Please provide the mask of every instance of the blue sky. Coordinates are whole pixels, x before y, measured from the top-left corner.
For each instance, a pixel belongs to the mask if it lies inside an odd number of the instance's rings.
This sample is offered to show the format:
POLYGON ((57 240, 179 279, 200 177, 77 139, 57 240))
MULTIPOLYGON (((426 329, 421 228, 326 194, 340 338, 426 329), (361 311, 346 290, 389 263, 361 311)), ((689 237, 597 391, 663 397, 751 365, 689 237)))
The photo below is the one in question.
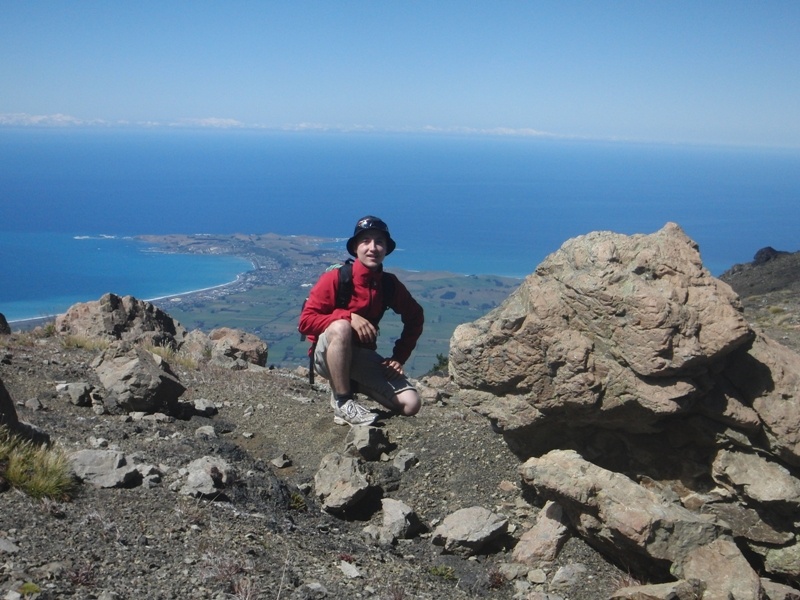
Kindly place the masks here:
POLYGON ((259 1, 45 1, 0 0, 0 124, 167 124, 305 129, 358 129, 384 131, 457 131, 671 142, 800 146, 800 3, 796 1, 536 1, 259 1))

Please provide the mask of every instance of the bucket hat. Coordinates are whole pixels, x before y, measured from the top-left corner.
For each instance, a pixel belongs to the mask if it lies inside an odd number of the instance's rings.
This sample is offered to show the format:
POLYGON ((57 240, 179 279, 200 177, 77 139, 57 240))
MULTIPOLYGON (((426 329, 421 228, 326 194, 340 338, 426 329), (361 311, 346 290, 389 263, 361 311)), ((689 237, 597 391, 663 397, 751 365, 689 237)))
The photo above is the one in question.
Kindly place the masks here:
POLYGON ((377 217, 369 215, 358 220, 355 227, 354 232, 352 237, 348 239, 346 246, 350 255, 356 257, 356 242, 359 235, 366 231, 375 230, 383 232, 386 235, 387 243, 386 255, 389 255, 396 248, 396 243, 391 237, 388 227, 384 221, 377 217))

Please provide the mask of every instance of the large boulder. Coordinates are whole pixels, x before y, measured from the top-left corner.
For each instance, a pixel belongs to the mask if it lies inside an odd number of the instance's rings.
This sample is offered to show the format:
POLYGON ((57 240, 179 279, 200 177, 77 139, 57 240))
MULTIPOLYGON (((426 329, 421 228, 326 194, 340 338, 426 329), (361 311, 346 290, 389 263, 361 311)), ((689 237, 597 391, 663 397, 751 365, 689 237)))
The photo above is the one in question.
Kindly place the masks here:
POLYGON ((151 303, 128 296, 121 297, 109 292, 96 301, 74 304, 67 312, 56 317, 55 328, 58 333, 88 339, 98 338, 107 340, 140 341, 144 340, 155 345, 179 347, 186 334, 185 328, 166 313, 151 303))
POLYGON ((472 404, 507 432, 525 429, 527 438, 539 431, 553 430, 555 424, 571 427, 582 424, 641 432, 653 431, 661 420, 690 409, 709 392, 710 381, 728 355, 752 341, 754 335, 744 318, 734 291, 703 268, 696 244, 672 223, 655 234, 627 236, 601 231, 567 241, 559 251, 548 257, 502 305, 474 323, 458 326, 451 340, 450 373, 472 404))
MULTIPOLYGON (((574 529, 625 565, 637 556, 637 568, 664 576, 670 571, 689 579, 705 572, 736 572, 743 575, 736 585, 748 590, 759 589, 752 572, 744 573, 739 564, 749 558, 753 570, 797 581, 797 570, 785 567, 796 552, 796 516, 800 503, 800 356, 746 323, 737 294, 703 267, 697 245, 674 223, 653 234, 628 236, 600 231, 569 240, 538 267, 502 305, 474 323, 458 326, 451 341, 450 372, 463 400, 490 419, 514 452, 527 461, 523 477, 543 498, 562 503, 574 529)), ((730 582, 706 580, 705 585, 724 595, 730 582)))

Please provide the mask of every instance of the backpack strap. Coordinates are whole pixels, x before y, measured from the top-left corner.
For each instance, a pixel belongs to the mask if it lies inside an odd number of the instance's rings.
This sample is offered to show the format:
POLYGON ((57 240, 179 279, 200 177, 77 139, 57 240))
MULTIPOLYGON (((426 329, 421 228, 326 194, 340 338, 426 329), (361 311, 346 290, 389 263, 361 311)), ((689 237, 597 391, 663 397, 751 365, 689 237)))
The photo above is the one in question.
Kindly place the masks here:
POLYGON ((335 304, 336 308, 347 308, 354 291, 352 274, 353 266, 353 259, 348 259, 345 263, 338 267, 338 284, 336 294, 335 304))

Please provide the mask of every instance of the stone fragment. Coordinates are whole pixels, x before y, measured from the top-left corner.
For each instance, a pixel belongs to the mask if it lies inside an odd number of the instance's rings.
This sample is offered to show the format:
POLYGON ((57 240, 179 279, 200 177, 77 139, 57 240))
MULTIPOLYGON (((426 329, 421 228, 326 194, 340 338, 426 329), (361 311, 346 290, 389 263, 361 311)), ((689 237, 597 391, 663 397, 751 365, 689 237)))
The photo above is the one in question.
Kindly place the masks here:
POLYGON ((447 516, 433 532, 432 539, 433 544, 443 546, 445 552, 468 556, 472 555, 479 551, 490 542, 507 532, 508 520, 504 517, 496 514, 482 507, 476 506, 459 510, 447 516))
POLYGON ((214 402, 204 398, 201 398, 194 400, 193 405, 195 413, 200 416, 211 417, 218 414, 218 408, 214 402))
POLYGON ((70 455, 71 464, 73 471, 78 478, 100 488, 108 488, 131 487, 141 483, 141 474, 135 465, 129 463, 127 458, 123 453, 111 450, 95 449, 78 450, 70 455))
POLYGON ((800 585, 800 542, 795 541, 795 543, 779 548, 771 548, 763 549, 762 552, 765 557, 765 567, 768 572, 789 580, 800 585))
POLYGON ((292 465, 292 461, 289 458, 286 453, 282 453, 282 454, 278 456, 271 460, 271 464, 277 468, 283 469, 288 467, 292 465))
POLYGON ((426 528, 425 527, 413 509, 401 501, 389 498, 385 498, 381 499, 383 514, 383 519, 381 531, 381 541, 388 544, 392 544, 398 539, 409 539, 426 528))
POLYGON ((700 546, 690 551, 682 561, 673 566, 674 574, 683 579, 690 580, 701 580, 707 588, 702 596, 704 600, 759 599, 763 597, 763 591, 759 577, 749 564, 736 545, 729 539, 719 538, 706 545, 700 546))
POLYGON ((392 463, 395 468, 402 473, 408 470, 419 462, 416 454, 407 450, 400 450, 394 458, 392 463))
POLYGON ((186 468, 187 475, 179 490, 181 494, 193 497, 202 497, 214 500, 227 500, 224 489, 236 479, 236 473, 233 467, 226 461, 218 457, 206 456, 189 463, 186 468))
POLYGON ((702 582, 696 580, 688 581, 681 580, 660 584, 641 585, 622 588, 613 593, 607 600, 696 600, 700 598, 704 598, 703 593, 705 588, 702 582))
POLYGON ((793 477, 785 467, 754 454, 735 452, 723 449, 718 452, 713 464, 712 473, 717 482, 742 492, 745 497, 758 503, 784 505, 788 511, 796 511, 800 505, 800 481, 793 477))
POLYGON ((207 425, 198 427, 195 431, 195 437, 198 437, 210 439, 216 439, 217 437, 216 431, 212 425, 207 425))
POLYGON ((351 427, 349 432, 345 441, 345 448, 346 452, 354 456, 359 456, 368 461, 376 461, 380 459, 381 455, 391 449, 391 445, 386 437, 384 430, 380 428, 370 426, 366 427, 351 427))
POLYGON ((315 492, 321 501, 325 510, 332 512, 341 512, 353 506, 366 495, 370 485, 366 477, 362 472, 357 459, 337 453, 331 453, 323 457, 314 479, 315 492))
POLYGON ((576 586, 579 583, 584 579, 587 573, 587 567, 580 563, 574 563, 560 567, 556 572, 550 582, 550 588, 554 590, 562 590, 576 586))
POLYGON ((557 557, 559 551, 568 537, 568 530, 561 506, 554 502, 548 501, 541 510, 533 527, 523 534, 513 550, 512 556, 515 561, 532 566, 537 566, 542 563, 553 562, 557 557))

